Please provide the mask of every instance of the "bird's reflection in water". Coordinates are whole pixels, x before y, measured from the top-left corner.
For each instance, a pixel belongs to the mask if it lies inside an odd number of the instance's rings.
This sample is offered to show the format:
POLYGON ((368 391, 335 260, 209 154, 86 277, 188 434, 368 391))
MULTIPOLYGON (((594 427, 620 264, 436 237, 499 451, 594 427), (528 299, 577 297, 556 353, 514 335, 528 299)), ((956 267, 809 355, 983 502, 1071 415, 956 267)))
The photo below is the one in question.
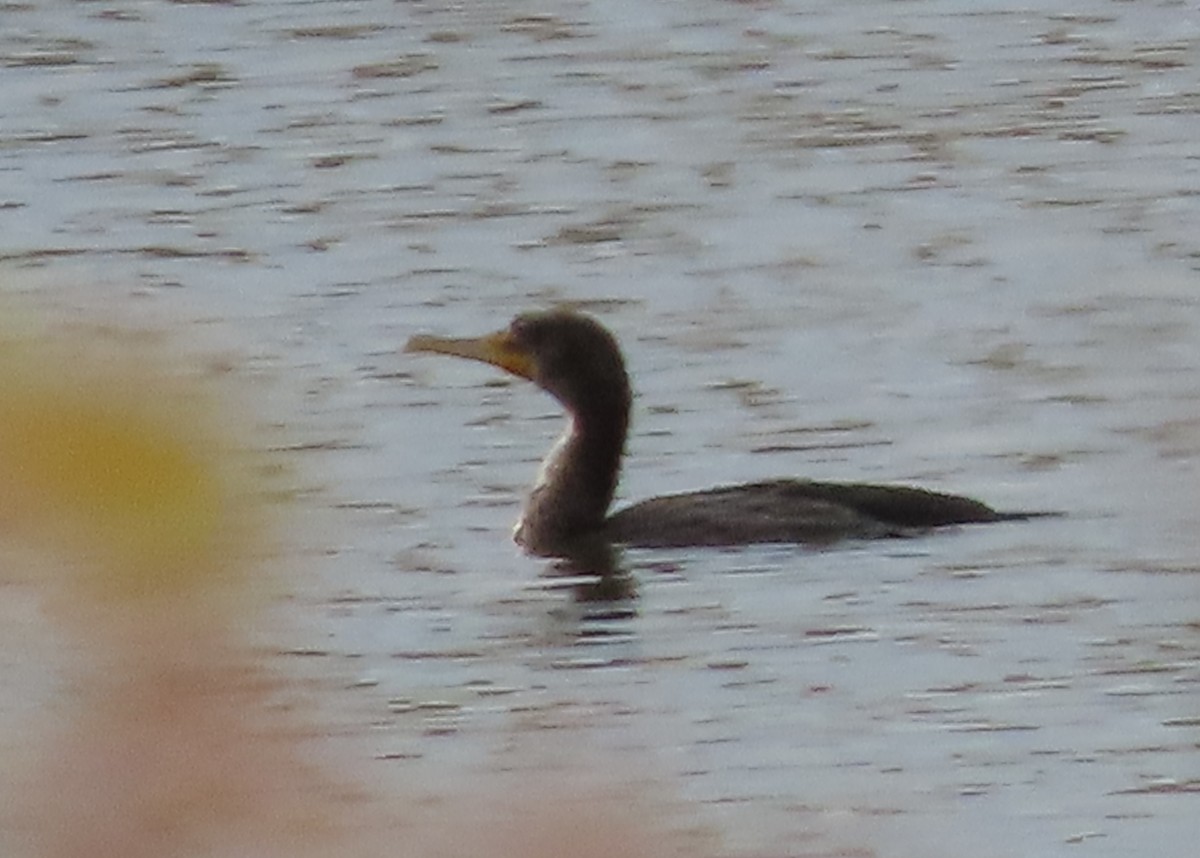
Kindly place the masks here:
MULTIPOLYGON (((632 604, 637 595, 636 578, 623 564, 621 548, 600 536, 590 534, 558 547, 557 556, 542 572, 542 578, 561 581, 570 591, 575 601, 595 605, 606 604, 623 616, 631 616, 635 614, 632 604), (629 603, 626 608, 618 608, 618 603, 629 603)), ((607 611, 608 618, 616 618, 612 611, 607 611)), ((589 610, 589 617, 596 612, 589 610)))

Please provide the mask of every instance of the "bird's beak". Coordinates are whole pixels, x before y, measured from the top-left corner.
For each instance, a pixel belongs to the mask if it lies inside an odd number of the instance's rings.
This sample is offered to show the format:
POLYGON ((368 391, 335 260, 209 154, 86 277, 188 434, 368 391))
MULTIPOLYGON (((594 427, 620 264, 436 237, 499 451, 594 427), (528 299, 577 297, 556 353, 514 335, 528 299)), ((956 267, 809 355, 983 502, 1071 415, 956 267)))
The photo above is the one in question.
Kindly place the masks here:
POLYGON ((481 361, 496 366, 522 378, 534 380, 535 364, 529 351, 514 340, 509 331, 500 332, 476 338, 448 338, 426 335, 418 335, 410 338, 405 347, 404 352, 430 352, 444 354, 481 361))

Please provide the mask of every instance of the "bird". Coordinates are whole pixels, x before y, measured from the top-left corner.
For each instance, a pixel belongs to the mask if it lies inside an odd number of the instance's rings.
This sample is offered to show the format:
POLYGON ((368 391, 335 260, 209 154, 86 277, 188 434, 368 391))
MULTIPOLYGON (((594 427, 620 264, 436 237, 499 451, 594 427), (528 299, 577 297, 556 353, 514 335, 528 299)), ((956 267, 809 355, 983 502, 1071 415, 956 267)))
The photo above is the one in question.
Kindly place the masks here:
POLYGON ((567 415, 566 430, 544 461, 514 531, 514 540, 530 555, 564 557, 586 541, 646 548, 721 547, 757 544, 825 545, 842 540, 913 536, 936 527, 1027 519, 1056 513, 1036 512, 1003 512, 968 497, 909 486, 783 478, 655 497, 608 512, 615 496, 630 423, 632 390, 624 358, 616 337, 593 317, 569 308, 521 313, 503 330, 476 338, 450 338, 423 334, 410 337, 404 352, 441 354, 482 361, 531 382, 556 399, 567 415))

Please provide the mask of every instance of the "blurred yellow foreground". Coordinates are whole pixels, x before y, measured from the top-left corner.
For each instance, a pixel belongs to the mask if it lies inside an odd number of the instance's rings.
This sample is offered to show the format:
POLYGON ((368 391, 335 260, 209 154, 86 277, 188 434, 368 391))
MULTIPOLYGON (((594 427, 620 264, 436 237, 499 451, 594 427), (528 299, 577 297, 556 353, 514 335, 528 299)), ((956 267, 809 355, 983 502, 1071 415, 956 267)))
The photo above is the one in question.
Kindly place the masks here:
MULTIPOLYGON (((158 339, 102 327, 51 334, 43 329, 15 330, 0 308, 0 549, 0 593, 33 593, 58 654, 52 700, 6 751, 20 760, 0 759, 0 853, 7 858, 89 858, 393 856, 572 858, 697 854, 659 832, 649 803, 623 792, 611 795, 536 786, 472 789, 432 806, 350 788, 307 760, 319 729, 305 723, 290 693, 287 707, 279 705, 287 681, 264 656, 255 610, 267 549, 254 445, 229 408, 222 373, 180 365, 154 345, 158 339)), ((36 629, 20 629, 11 635, 26 659, 38 649, 36 629)))
POLYGON ((227 586, 241 569, 229 563, 231 548, 243 553, 250 533, 246 486, 236 484, 229 465, 235 440, 222 436, 221 406, 202 378, 177 370, 164 372, 158 355, 132 355, 103 342, 34 341, 29 338, 0 342, 0 521, 55 552, 66 549, 81 565, 95 596, 129 598, 227 586))
POLYGON ((144 336, 112 330, 13 331, 0 336, 0 536, 36 561, 0 571, 0 580, 29 582, 40 596, 44 614, 70 653, 60 705, 30 729, 21 766, 3 762, 12 796, 5 796, 5 849, 37 857, 305 854, 330 847, 326 783, 302 758, 296 730, 269 705, 280 687, 249 642, 248 583, 263 552, 262 514, 251 499, 264 493, 249 478, 248 439, 233 437, 230 411, 203 370, 174 362, 144 336))

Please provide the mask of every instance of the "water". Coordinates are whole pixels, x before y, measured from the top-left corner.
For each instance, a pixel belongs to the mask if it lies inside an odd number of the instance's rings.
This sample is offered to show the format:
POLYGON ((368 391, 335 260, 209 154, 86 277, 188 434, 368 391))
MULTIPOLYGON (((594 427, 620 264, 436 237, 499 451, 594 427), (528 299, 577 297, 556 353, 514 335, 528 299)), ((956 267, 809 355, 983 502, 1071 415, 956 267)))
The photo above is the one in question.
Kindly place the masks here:
POLYGON ((1195 831, 1200 600, 1196 578, 1200 236, 1199 17, 1187 3, 819 3, 461 4, 373 2, 114 3, 9 5, 0 32, 0 263, 6 290, 29 293, 57 317, 171 326, 265 383, 311 486, 302 502, 322 524, 296 562, 318 568, 287 609, 313 636, 299 661, 326 679, 365 780, 398 790, 439 789, 511 771, 561 778, 581 755, 680 800, 685 820, 716 829, 728 854, 1191 855, 1195 831), (482 366, 397 353, 411 333, 482 334, 523 309, 577 301, 619 333, 638 389, 623 498, 777 475, 912 482, 977 496, 1001 508, 1063 508, 1069 517, 818 552, 778 548, 628 554, 638 596, 614 612, 578 604, 508 542, 521 494, 559 427, 551 400, 482 366))

